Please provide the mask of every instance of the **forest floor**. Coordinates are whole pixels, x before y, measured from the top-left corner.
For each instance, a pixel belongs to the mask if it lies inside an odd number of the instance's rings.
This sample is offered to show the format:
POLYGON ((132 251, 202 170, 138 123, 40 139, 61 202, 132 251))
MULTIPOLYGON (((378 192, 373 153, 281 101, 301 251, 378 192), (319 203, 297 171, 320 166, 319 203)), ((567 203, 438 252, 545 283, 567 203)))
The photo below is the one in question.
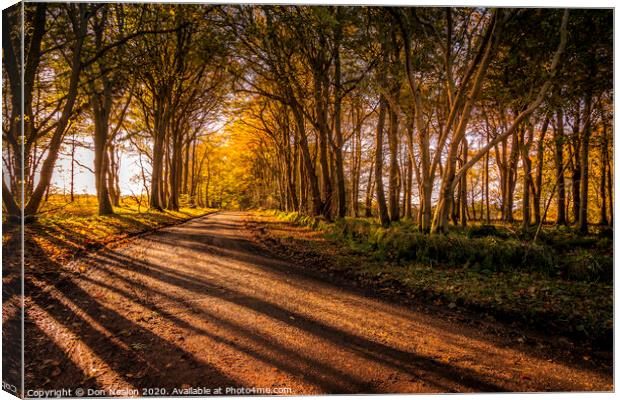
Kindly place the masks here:
POLYGON ((290 229, 289 235, 304 228, 257 213, 220 212, 123 241, 89 253, 67 263, 41 258, 28 267, 26 283, 26 389, 85 389, 87 393, 113 395, 136 389, 140 395, 169 395, 196 394, 197 388, 224 388, 223 395, 253 388, 264 393, 383 393, 505 391, 613 391, 611 363, 567 351, 521 334, 515 336, 513 328, 494 321, 464 319, 459 311, 422 303, 405 305, 379 298, 322 272, 321 265, 329 261, 330 243, 325 241, 325 259, 310 258, 305 262, 297 260, 301 250, 283 251, 278 239, 269 235, 272 229, 290 229))

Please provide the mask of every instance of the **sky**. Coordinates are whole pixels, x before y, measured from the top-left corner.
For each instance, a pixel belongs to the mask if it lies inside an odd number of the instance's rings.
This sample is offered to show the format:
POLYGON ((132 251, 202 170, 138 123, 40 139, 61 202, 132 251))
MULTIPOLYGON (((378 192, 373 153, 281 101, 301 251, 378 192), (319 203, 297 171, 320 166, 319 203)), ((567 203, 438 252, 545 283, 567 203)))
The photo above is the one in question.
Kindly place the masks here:
MULTIPOLYGON (((96 194, 94 173, 85 168, 81 167, 78 163, 94 169, 94 160, 93 141, 91 136, 86 135, 78 139, 85 145, 76 147, 75 158, 77 162, 74 167, 74 194, 96 194)), ((135 150, 131 152, 121 149, 120 155, 119 184, 122 195, 140 194, 143 189, 140 167, 139 158, 135 150)), ((51 184, 59 193, 69 193, 71 176, 70 140, 68 136, 57 160, 51 184)), ((214 120, 207 122, 203 129, 204 134, 224 131, 228 121, 228 116, 219 113, 214 120)), ((148 179, 151 171, 151 167, 146 156, 143 156, 142 160, 148 179)))
MULTIPOLYGON (((121 191, 121 195, 129 195, 132 191, 138 195, 142 189, 141 178, 135 182, 132 182, 132 178, 140 175, 140 168, 137 155, 121 152, 119 175, 119 183, 121 191)), ((64 154, 59 155, 52 179, 52 185, 61 193, 70 191, 70 183, 71 157, 63 151, 64 154)), ((79 194, 96 194, 94 174, 76 163, 74 167, 74 193, 79 194)), ((94 159, 94 152, 90 149, 79 147, 76 150, 75 159, 81 164, 93 169, 94 159)))

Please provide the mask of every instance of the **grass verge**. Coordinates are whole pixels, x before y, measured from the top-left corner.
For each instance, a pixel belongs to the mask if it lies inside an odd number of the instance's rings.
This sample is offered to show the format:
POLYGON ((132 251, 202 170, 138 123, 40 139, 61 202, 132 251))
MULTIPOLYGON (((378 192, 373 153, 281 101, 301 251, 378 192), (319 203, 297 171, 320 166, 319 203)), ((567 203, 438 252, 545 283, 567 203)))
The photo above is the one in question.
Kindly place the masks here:
MULTIPOLYGON (((217 211, 216 209, 183 207, 176 211, 154 211, 139 207, 129 199, 124 199, 120 207, 115 207, 114 214, 102 216, 97 215, 97 203, 93 196, 84 196, 77 201, 59 206, 60 200, 48 202, 37 219, 33 222, 25 225, 25 266, 27 272, 45 270, 59 263, 64 263, 88 251, 92 251, 133 236, 182 222, 217 211)), ((19 226, 3 224, 3 248, 17 250, 19 226)), ((10 259, 18 258, 18 254, 3 254, 10 259)))

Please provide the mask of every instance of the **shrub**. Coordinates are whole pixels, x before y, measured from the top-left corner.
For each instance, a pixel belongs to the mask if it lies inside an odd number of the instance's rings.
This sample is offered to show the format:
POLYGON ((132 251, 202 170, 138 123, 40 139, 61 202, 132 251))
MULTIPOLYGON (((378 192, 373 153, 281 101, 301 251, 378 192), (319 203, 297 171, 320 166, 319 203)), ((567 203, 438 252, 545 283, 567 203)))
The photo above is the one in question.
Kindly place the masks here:
POLYGON ((467 232, 467 236, 470 238, 475 238, 491 236, 501 237, 505 237, 506 235, 505 233, 501 233, 494 225, 482 225, 478 226, 471 227, 467 232))
POLYGON ((613 257, 599 254, 595 254, 582 250, 577 253, 565 256, 562 262, 564 271, 566 271, 566 277, 570 279, 588 281, 596 281, 611 282, 613 279, 613 257))
POLYGON ((365 222, 361 223, 348 223, 336 223, 332 231, 335 235, 357 241, 367 241, 375 251, 375 255, 381 259, 387 258, 399 261, 415 261, 432 265, 440 265, 451 267, 473 266, 494 271, 500 271, 514 269, 532 269, 544 272, 550 272, 554 267, 551 251, 544 245, 533 245, 515 240, 504 240, 493 237, 469 238, 462 235, 427 235, 405 226, 393 226, 385 228, 365 222))

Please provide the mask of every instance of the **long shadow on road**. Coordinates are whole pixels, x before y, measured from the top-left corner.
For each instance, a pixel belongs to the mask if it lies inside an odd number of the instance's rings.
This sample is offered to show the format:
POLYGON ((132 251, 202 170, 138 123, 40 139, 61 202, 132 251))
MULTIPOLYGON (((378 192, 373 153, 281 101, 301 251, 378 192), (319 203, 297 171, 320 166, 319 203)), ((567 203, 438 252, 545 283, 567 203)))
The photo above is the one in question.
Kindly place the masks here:
MULTIPOLYGON (((105 298, 96 299, 79 285, 77 279, 62 277, 58 274, 27 274, 26 285, 26 296, 33 302, 27 306, 25 330, 26 340, 26 389, 74 388, 99 389, 104 386, 119 388, 163 388, 167 389, 180 388, 184 385, 197 387, 213 385, 237 387, 238 383, 177 345, 129 319, 118 311, 118 304, 106 304, 105 298), (100 382, 98 371, 88 371, 86 365, 99 367, 104 373, 108 368, 111 373, 100 382), (74 342, 78 342, 90 350, 87 356, 73 352, 74 342), (171 370, 171 365, 183 364, 184 368, 171 370), (171 382, 168 377, 174 370, 175 381, 171 382), (63 351, 58 351, 59 340, 65 347, 63 351), (80 360, 83 365, 75 366, 80 360)), ((57 266, 58 270, 62 270, 63 266, 57 266)))
MULTIPOLYGON (((460 350, 470 345, 469 352, 486 351, 495 357, 501 357, 500 348, 466 337, 456 327, 449 333, 443 325, 416 325, 415 314, 322 281, 299 275, 290 264, 265 253, 242 234, 243 224, 222 214, 163 230, 138 239, 119 249, 108 249, 91 254, 70 266, 54 266, 66 274, 32 274, 27 281, 27 294, 32 300, 26 339, 31 350, 27 364, 32 371, 50 375, 62 370, 52 380, 30 374, 25 386, 36 388, 71 387, 77 385, 95 388, 110 387, 161 388, 247 386, 255 381, 267 385, 298 386, 300 392, 345 393, 375 393, 410 390, 435 392, 520 390, 525 386, 504 369, 493 370, 416 350, 412 342, 425 343, 425 337, 441 336, 445 347, 460 350), (386 341, 363 330, 382 326, 390 338, 386 341), (56 349, 46 354, 45 343, 56 344, 56 349), (377 321, 366 321, 365 316, 371 312, 377 321), (406 379, 414 385, 398 386, 406 379), (61 360, 44 363, 49 358, 61 360)), ((555 376, 525 390, 563 390, 579 388, 571 379, 555 376)))

